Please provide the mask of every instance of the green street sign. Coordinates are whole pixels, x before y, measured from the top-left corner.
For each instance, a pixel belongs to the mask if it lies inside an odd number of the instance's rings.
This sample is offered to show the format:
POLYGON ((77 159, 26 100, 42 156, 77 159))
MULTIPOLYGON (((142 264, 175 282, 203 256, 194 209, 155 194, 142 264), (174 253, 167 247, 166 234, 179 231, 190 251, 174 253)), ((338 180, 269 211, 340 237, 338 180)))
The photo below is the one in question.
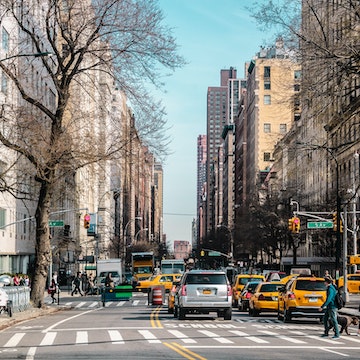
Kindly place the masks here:
POLYGON ((307 224, 307 228, 310 229, 316 229, 329 228, 333 228, 333 222, 329 221, 319 221, 315 222, 308 222, 307 224))
POLYGON ((217 251, 209 251, 208 254, 208 256, 221 256, 221 253, 217 251))
POLYGON ((49 223, 49 227, 64 227, 64 221, 62 220, 49 220, 48 225, 49 223))

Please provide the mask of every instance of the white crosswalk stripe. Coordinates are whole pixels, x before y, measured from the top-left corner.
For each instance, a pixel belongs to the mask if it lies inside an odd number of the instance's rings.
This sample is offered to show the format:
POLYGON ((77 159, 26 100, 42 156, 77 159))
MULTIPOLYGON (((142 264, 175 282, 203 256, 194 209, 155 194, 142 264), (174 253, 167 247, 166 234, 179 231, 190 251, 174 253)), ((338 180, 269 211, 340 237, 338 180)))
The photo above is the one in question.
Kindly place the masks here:
POLYGON ((5 347, 15 347, 19 344, 23 337, 24 337, 25 333, 17 333, 13 335, 4 346, 5 347))
POLYGON ((57 334, 56 332, 47 332, 39 345, 40 346, 51 346, 53 344, 57 334))
POLYGON ((213 343, 217 343, 221 346, 246 345, 251 344, 261 346, 275 343, 278 344, 280 339, 282 345, 295 346, 302 346, 306 344, 311 346, 328 347, 335 345, 351 344, 353 346, 359 346, 360 342, 360 338, 353 336, 343 336, 336 341, 330 338, 322 338, 318 335, 313 335, 314 331, 310 332, 306 331, 292 330, 283 331, 279 329, 275 330, 256 329, 250 328, 245 331, 236 329, 226 329, 220 328, 209 330, 195 328, 191 330, 187 328, 179 329, 172 328, 159 330, 155 328, 143 329, 135 329, 113 328, 111 329, 95 330, 66 329, 62 329, 58 331, 53 330, 45 333, 41 337, 33 335, 42 333, 30 332, 23 332, 13 333, 7 340, 3 340, 4 346, 1 341, 4 337, 0 338, 0 348, 15 348, 19 346, 40 347, 51 346, 62 342, 64 334, 66 334, 66 343, 72 342, 68 337, 69 331, 73 336, 72 345, 85 345, 98 342, 100 338, 102 342, 108 343, 117 346, 125 344, 127 340, 132 341, 136 339, 140 341, 146 341, 151 344, 157 344, 166 341, 170 338, 181 342, 187 346, 209 344, 209 340, 213 343))

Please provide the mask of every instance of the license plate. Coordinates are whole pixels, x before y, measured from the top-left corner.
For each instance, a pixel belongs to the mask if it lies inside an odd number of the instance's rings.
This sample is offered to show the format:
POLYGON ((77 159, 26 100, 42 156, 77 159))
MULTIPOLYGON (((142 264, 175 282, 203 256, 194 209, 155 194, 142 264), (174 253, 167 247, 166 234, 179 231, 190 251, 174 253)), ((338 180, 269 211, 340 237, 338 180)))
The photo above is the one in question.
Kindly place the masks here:
POLYGON ((313 297, 311 298, 309 298, 309 302, 317 302, 318 299, 313 297))
POLYGON ((212 294, 211 293, 211 290, 209 289, 203 289, 203 294, 208 295, 212 294))

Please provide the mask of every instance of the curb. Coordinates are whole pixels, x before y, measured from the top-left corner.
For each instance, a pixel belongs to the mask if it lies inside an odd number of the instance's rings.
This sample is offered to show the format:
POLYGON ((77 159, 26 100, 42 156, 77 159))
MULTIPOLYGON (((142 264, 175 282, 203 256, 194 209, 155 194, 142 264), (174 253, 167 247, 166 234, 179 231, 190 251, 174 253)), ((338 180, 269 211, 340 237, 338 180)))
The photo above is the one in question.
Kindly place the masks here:
POLYGON ((6 315, 6 317, 2 315, 1 317, 0 315, 0 331, 6 328, 22 322, 42 316, 48 315, 62 310, 66 308, 62 307, 53 307, 35 308, 33 307, 21 312, 12 313, 14 314, 11 318, 6 315))

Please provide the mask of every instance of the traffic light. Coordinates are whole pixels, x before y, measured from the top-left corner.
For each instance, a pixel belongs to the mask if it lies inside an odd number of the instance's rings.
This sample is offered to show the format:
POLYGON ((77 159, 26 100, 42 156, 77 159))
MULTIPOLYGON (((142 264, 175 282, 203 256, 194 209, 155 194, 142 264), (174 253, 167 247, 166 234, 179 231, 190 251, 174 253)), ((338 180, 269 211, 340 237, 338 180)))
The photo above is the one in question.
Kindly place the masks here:
POLYGON ((340 233, 343 233, 343 223, 341 219, 340 220, 340 233))
POLYGON ((85 229, 89 229, 90 227, 90 220, 91 218, 89 214, 85 214, 84 217, 84 227, 85 229))
POLYGON ((300 231, 300 219, 298 217, 294 217, 293 220, 293 233, 299 233, 300 231))
POLYGON ((357 264, 356 265, 360 264, 360 256, 358 255, 352 255, 348 256, 348 264, 353 265, 357 264))
POLYGON ((333 231, 337 232, 335 231, 337 231, 337 212, 336 212, 334 213, 333 214, 333 231))
POLYGON ((288 218, 288 230, 292 232, 293 232, 294 228, 294 218, 290 218, 289 220, 288 218))

